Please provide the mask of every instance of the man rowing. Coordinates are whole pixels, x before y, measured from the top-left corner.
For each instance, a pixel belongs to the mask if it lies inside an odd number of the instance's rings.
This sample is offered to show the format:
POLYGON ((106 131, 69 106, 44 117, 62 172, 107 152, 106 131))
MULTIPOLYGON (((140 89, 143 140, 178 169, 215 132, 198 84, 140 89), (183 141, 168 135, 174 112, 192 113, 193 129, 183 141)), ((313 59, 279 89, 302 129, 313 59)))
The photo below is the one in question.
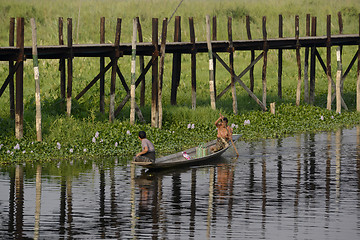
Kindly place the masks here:
POLYGON ((220 113, 220 117, 215 121, 215 125, 217 128, 218 133, 217 134, 217 141, 216 145, 211 147, 210 149, 212 152, 216 152, 222 149, 227 147, 229 144, 229 142, 232 138, 233 129, 229 126, 228 125, 228 119, 225 117, 220 113))

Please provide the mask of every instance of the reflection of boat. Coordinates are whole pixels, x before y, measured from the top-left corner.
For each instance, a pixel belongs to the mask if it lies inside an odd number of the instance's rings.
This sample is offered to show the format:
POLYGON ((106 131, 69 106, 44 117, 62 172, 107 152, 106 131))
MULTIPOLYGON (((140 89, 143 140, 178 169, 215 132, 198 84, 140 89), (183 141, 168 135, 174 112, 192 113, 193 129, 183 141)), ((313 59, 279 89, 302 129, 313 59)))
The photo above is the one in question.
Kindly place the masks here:
MULTIPOLYGON (((156 159, 154 163, 146 162, 132 162, 133 164, 147 168, 151 169, 166 168, 173 167, 181 165, 188 165, 201 163, 212 160, 217 158, 225 152, 228 148, 232 146, 231 141, 227 147, 219 151, 203 156, 197 158, 197 149, 196 147, 183 151, 190 155, 190 159, 186 159, 183 155, 183 152, 180 152, 166 156, 156 159)), ((216 140, 207 143, 203 146, 208 149, 216 144, 216 140)), ((234 143, 239 139, 241 135, 237 135, 233 134, 233 141, 234 143)))

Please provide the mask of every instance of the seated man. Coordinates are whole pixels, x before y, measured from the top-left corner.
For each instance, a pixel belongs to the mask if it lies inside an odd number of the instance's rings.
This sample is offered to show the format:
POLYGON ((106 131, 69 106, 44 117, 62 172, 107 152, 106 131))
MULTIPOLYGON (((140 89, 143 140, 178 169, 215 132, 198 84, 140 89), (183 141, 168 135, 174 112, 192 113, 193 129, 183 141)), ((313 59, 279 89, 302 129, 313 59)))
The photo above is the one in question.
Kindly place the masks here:
POLYGON ((155 150, 154 146, 152 142, 146 138, 146 134, 144 131, 140 131, 138 136, 141 142, 142 146, 142 151, 135 155, 137 156, 134 157, 134 161, 139 162, 154 162, 155 160, 155 150))
POLYGON ((233 129, 229 126, 227 125, 229 120, 220 113, 220 117, 216 120, 215 125, 217 127, 218 131, 217 137, 217 141, 216 145, 211 147, 210 149, 212 152, 216 152, 222 149, 227 147, 229 145, 229 141, 232 137, 232 135, 233 129))

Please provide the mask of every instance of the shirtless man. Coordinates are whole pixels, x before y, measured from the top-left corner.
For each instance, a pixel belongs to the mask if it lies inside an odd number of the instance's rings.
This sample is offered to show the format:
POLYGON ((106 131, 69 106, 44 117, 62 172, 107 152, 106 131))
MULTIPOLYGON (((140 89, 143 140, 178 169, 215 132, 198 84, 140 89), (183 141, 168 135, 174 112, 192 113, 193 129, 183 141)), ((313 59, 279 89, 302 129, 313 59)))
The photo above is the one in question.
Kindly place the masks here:
POLYGON ((216 120, 215 125, 217 127, 218 131, 217 137, 217 141, 216 145, 211 147, 210 150, 213 152, 215 152, 227 147, 229 143, 228 144, 229 141, 232 137, 233 129, 229 126, 227 125, 229 120, 220 113, 220 117, 216 120))

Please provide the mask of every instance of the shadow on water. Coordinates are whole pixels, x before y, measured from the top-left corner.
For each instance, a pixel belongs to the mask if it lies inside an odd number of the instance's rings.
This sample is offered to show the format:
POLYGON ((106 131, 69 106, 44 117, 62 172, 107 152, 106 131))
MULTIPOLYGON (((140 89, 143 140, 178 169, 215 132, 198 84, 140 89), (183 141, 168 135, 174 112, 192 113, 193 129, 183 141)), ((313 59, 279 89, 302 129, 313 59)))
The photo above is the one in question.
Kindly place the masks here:
POLYGON ((237 148, 241 156, 234 159, 234 150, 228 150, 222 158, 203 165, 157 171, 149 171, 136 167, 119 165, 116 159, 102 159, 91 161, 63 161, 38 165, 23 165, 2 167, 0 174, 0 239, 104 239, 143 238, 162 239, 207 239, 211 238, 284 239, 358 239, 360 235, 360 126, 352 129, 345 129, 332 133, 304 134, 282 139, 265 140, 257 142, 237 142, 237 148))

